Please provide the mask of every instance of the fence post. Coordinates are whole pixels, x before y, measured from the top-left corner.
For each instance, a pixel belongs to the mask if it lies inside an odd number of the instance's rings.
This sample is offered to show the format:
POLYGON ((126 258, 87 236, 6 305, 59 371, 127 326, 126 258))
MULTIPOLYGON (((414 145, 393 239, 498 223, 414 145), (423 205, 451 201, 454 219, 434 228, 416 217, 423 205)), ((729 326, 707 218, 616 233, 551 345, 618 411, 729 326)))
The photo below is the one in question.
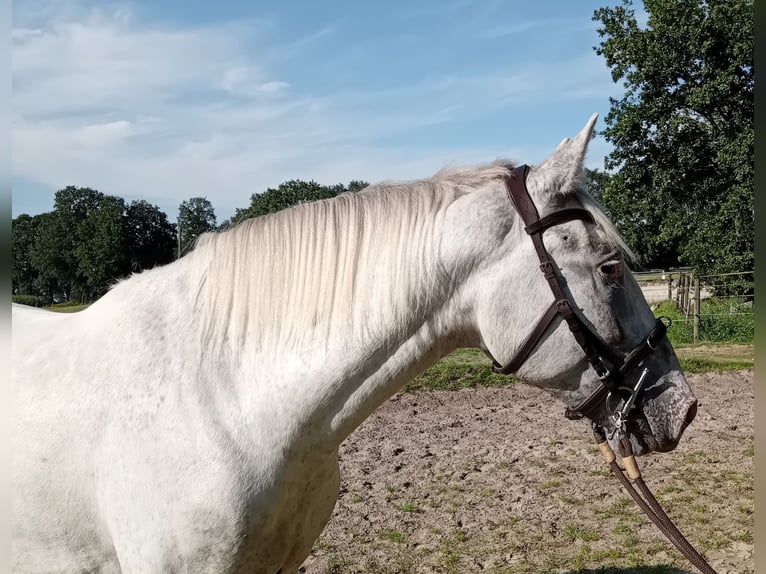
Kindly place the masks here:
POLYGON ((672 278, 672 274, 668 273, 668 300, 672 302, 672 282, 673 282, 672 278))
POLYGON ((683 302, 681 299, 681 291, 684 286, 684 275, 682 272, 678 277, 678 288, 676 291, 676 303, 679 309, 683 309, 683 302))
POLYGON ((686 275, 685 296, 685 311, 687 320, 691 310, 691 305, 692 301, 690 300, 692 295, 692 289, 693 279, 691 275, 686 275))
POLYGON ((699 341, 700 308, 700 283, 699 278, 696 274, 694 277, 694 308, 693 331, 693 339, 695 343, 699 341))

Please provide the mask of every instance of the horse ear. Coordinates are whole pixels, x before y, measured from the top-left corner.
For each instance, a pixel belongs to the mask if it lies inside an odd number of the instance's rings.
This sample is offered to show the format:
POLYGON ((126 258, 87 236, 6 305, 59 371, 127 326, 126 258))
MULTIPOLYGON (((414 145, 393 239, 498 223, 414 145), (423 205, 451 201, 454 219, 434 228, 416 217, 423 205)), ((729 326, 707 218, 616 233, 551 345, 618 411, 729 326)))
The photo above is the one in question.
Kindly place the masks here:
POLYGON ((581 177, 583 170, 583 164, 588 145, 592 137, 598 113, 592 115, 582 130, 573 139, 565 138, 556 148, 550 156, 541 163, 531 168, 529 176, 535 181, 535 186, 541 194, 552 194, 557 195, 570 193, 574 191, 576 181, 581 177))

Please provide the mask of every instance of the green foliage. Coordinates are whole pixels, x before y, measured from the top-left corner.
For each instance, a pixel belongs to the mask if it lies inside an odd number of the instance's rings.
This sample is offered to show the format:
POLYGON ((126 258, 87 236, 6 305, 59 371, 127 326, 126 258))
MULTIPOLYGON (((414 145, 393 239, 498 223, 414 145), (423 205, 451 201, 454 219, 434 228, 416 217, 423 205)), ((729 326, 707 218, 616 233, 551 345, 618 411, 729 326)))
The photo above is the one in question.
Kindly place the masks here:
POLYGON ((703 274, 752 269, 754 234, 754 151, 753 0, 644 0, 648 21, 645 29, 638 25, 631 0, 624 0, 622 5, 598 9, 592 18, 601 24, 598 31, 603 41, 594 49, 604 57, 615 82, 622 80, 626 90, 622 99, 611 99, 611 110, 605 118, 605 138, 615 146, 605 161, 606 169, 614 172, 605 184, 601 201, 644 266, 665 268, 690 265, 703 274))
POLYGON ((102 295, 114 281, 128 274, 171 261, 174 254, 175 230, 160 209, 144 201, 134 201, 127 206, 122 198, 107 195, 92 189, 69 186, 56 192, 53 211, 31 217, 23 213, 13 220, 13 292, 41 296, 46 304, 55 301, 92 301, 102 295))
POLYGON ((77 242, 73 250, 76 261, 79 283, 80 301, 95 300, 106 291, 111 281, 124 275, 125 267, 126 238, 123 232, 123 214, 126 207, 123 199, 111 196, 103 196, 99 202, 93 206, 89 214, 79 222, 77 242))
POLYGON ((79 303, 75 301, 69 301, 65 302, 49 305, 49 309, 53 310, 69 308, 80 307, 86 307, 89 305, 84 305, 79 303))
MULTIPOLYGON (((517 380, 512 376, 499 375, 492 372, 490 362, 483 352, 477 349, 458 349, 418 376, 404 388, 405 393, 427 390, 456 390, 481 386, 505 386, 515 384, 517 380)), ((715 371, 726 371, 753 368, 753 361, 746 353, 742 356, 723 357, 714 353, 709 357, 697 357, 679 353, 679 360, 684 371, 690 373, 699 373, 715 371)), ((664 315, 673 318, 673 324, 668 332, 668 336, 675 349, 686 347, 692 340, 692 326, 671 300, 661 304, 655 311, 656 316, 664 315)), ((751 329, 749 341, 739 342, 752 342, 753 338, 751 329)), ((548 489, 554 485, 548 484, 548 489)))
POLYGON ((693 336, 692 323, 687 320, 674 301, 664 301, 653 311, 656 317, 664 316, 670 318, 672 323, 667 332, 668 339, 674 347, 689 343, 693 341, 693 336))
POLYGON ((38 225, 41 219, 37 216, 33 217, 26 214, 22 214, 12 221, 12 285, 13 293, 31 293, 37 290, 40 273, 31 263, 31 253, 38 231, 38 225))
POLYGON ((54 304, 47 307, 45 309, 53 312, 64 313, 74 313, 79 312, 89 307, 91 304, 82 304, 75 301, 66 301, 68 302, 54 304))
POLYGON ((750 360, 734 359, 722 359, 718 358, 712 359, 704 357, 682 357, 679 359, 682 369, 687 373, 703 373, 723 371, 730 371, 748 369, 754 369, 754 361, 750 360))
MULTIPOLYGON (((754 339, 754 316, 751 312, 753 307, 746 307, 743 303, 733 300, 720 300, 712 299, 702 301, 700 311, 699 340, 707 342, 752 343, 754 339)), ((693 316, 686 317, 673 301, 665 301, 655 311, 655 316, 668 316, 673 322, 668 332, 668 338, 673 346, 678 346, 694 342, 693 335, 693 316)))
POLYGON ((594 169, 585 168, 584 170, 586 179, 586 188, 590 195, 600 203, 601 202, 606 188, 609 182, 611 176, 607 173, 594 169))
POLYGON ((721 300, 702 301, 699 331, 701 340, 706 341, 745 343, 752 343, 754 338, 754 318, 751 307, 746 306, 746 304, 735 299, 721 300))
POLYGON ((342 184, 331 186, 323 186, 314 181, 290 180, 279 185, 276 189, 270 188, 262 193, 251 194, 251 205, 243 209, 237 209, 232 222, 239 222, 249 218, 256 217, 279 211, 298 204, 330 198, 346 192, 356 192, 369 185, 365 182, 355 180, 351 181, 347 187, 342 184))
POLYGON ((49 303, 48 299, 43 296, 38 295, 22 294, 13 294, 12 297, 12 302, 24 305, 32 306, 37 307, 43 307, 49 303))
POLYGON ((176 226, 168 221, 167 215, 156 206, 151 204, 144 200, 138 200, 130 203, 127 207, 125 215, 125 228, 128 253, 129 267, 131 271, 136 272, 156 266, 168 263, 175 259, 176 253, 176 226))
MULTIPOLYGON (((50 298, 61 297, 68 299, 86 300, 93 295, 89 288, 93 283, 90 279, 90 268, 87 261, 81 261, 80 256, 88 260, 93 253, 89 253, 82 246, 90 240, 93 226, 89 220, 97 210, 100 203, 104 198, 104 194, 90 188, 68 186, 56 192, 53 211, 39 216, 38 233, 30 254, 32 264, 40 273, 41 291, 50 298)), ((92 269, 94 276, 102 270, 92 269)))
POLYGON ((182 202, 179 207, 178 221, 181 237, 180 241, 181 247, 181 255, 185 255, 193 246, 198 237, 206 232, 212 231, 216 229, 216 218, 214 209, 211 202, 206 197, 193 197, 182 202))

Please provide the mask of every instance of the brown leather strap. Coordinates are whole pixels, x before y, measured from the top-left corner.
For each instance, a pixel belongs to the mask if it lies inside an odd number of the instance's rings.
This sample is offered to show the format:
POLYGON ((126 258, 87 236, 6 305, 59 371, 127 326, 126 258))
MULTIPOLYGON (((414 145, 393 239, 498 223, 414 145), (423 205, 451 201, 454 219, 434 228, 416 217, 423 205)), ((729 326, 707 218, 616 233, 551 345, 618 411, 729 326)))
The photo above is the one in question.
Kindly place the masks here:
POLYGON ((630 458, 633 462, 638 477, 629 479, 616 461, 616 457, 608 444, 604 428, 594 423, 592 426, 595 440, 612 472, 637 504, 674 546, 694 565, 704 574, 717 574, 710 565, 682 534, 665 512, 642 478, 635 461, 629 439, 623 436, 619 441, 620 451, 624 463, 630 458), (636 484, 641 492, 637 492, 632 484, 636 484))
POLYGON ((535 205, 527 193, 525 182, 527 174, 529 170, 529 166, 523 165, 513 169, 505 179, 507 193, 512 204, 524 222, 526 226, 539 220, 539 214, 535 205))
POLYGON ((524 230, 530 235, 540 233, 553 226, 577 219, 594 223, 593 215, 587 210, 583 208, 564 208, 566 209, 557 210, 535 222, 530 223, 524 230))
POLYGON ((493 366, 496 373, 509 375, 519 369, 526 360, 545 332, 553 321, 559 314, 557 302, 554 302, 548 309, 532 331, 527 337, 524 342, 509 363, 503 366, 495 361, 493 366))

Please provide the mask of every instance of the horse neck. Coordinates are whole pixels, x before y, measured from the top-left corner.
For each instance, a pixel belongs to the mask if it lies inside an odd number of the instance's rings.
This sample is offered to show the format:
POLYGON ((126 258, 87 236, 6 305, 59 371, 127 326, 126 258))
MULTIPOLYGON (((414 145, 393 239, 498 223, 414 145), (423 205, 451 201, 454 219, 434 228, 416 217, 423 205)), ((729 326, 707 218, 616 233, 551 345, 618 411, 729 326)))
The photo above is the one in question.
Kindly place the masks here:
MULTIPOLYGON (((202 348, 217 349, 216 360, 238 363, 237 377, 246 388, 239 395, 255 392, 269 399, 250 412, 251 424, 259 417, 290 422, 296 434, 308 424, 315 426, 315 434, 336 444, 412 376, 455 348, 455 313, 450 310, 452 284, 439 263, 438 247, 441 240, 441 212, 447 206, 423 203, 405 206, 417 211, 399 214, 388 211, 384 217, 371 215, 353 201, 329 215, 342 221, 344 226, 330 226, 313 235, 303 221, 274 219, 261 225, 280 225, 278 241, 270 230, 249 234, 249 246, 241 245, 247 259, 258 262, 263 274, 238 291, 229 286, 227 295, 217 300, 224 306, 209 332, 222 339, 212 340, 202 348), (246 252, 256 244, 260 259, 246 252)), ((226 281, 214 268, 207 267, 208 280, 226 281)))

